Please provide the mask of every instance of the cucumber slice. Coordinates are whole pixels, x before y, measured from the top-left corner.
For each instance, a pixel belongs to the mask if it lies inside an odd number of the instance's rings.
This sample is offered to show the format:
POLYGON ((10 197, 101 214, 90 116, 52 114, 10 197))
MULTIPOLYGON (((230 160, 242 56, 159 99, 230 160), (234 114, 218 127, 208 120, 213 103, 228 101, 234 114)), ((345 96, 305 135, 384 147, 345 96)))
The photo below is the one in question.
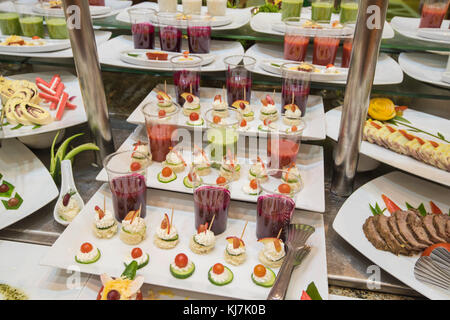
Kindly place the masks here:
POLYGON ((173 171, 173 178, 172 178, 169 180, 165 180, 161 177, 161 173, 158 173, 157 178, 159 182, 164 183, 168 183, 173 181, 177 179, 177 177, 175 173, 173 171))
POLYGON ((170 264, 170 272, 175 278, 180 279, 185 279, 189 277, 194 273, 195 269, 195 265, 192 261, 191 263, 191 266, 187 271, 181 272, 173 268, 172 264, 170 264))
POLYGON ((265 128, 263 125, 259 125, 258 128, 258 130, 265 132, 269 132, 270 131, 269 128, 265 128))
POLYGON ((204 124, 204 120, 202 119, 201 118, 201 123, 197 124, 195 124, 191 122, 190 121, 189 119, 187 122, 187 124, 191 126, 202 126, 204 124))
POLYGON ((246 114, 243 114, 244 117, 250 117, 254 116, 254 112, 253 111, 246 114))
POLYGON ((195 236, 194 234, 193 239, 194 243, 198 244, 197 245, 205 247, 206 246, 196 241, 195 236))
POLYGON ((97 247, 98 253, 94 259, 90 261, 85 262, 79 261, 77 257, 75 255, 75 260, 77 263, 84 264, 91 264, 96 262, 100 259, 101 255, 101 253, 99 249, 97 247))
POLYGON ((260 281, 256 280, 253 273, 251 275, 252 281, 257 285, 268 288, 273 286, 274 282, 275 282, 276 276, 275 274, 270 268, 266 267, 267 272, 271 275, 269 279, 266 281, 260 281))
POLYGON ((165 241, 170 242, 178 240, 178 233, 176 236, 170 239, 163 239, 158 237, 161 241, 165 241))
POLYGON ((243 253, 237 254, 233 254, 229 252, 227 248, 226 247, 226 251, 228 255, 237 257, 238 256, 245 254, 243 253))
MULTIPOLYGON (((95 227, 99 230, 107 230, 115 226, 117 224, 115 223, 114 223, 110 226, 101 228, 97 227, 95 227)), ((62 217, 60 218, 64 220, 62 217)))
MULTIPOLYGON (((238 172, 239 172, 241 168, 239 164, 238 163, 235 167, 235 171, 238 172)), ((228 170, 226 167, 222 166, 221 165, 221 169, 222 169, 226 172, 231 173, 231 170, 228 170)))
POLYGON ((261 111, 261 114, 267 116, 273 115, 277 113, 277 111, 276 111, 269 113, 268 113, 261 111))
POLYGON ((296 183, 299 181, 296 179, 289 179, 286 181, 283 177, 282 180, 283 181, 287 183, 296 183))
POLYGON ((213 267, 210 268, 208 272, 208 278, 211 283, 217 286, 223 286, 228 284, 231 283, 234 277, 233 273, 228 267, 224 266, 224 272, 227 272, 228 274, 228 278, 225 282, 221 283, 216 282, 212 279, 211 275, 212 269, 213 267))
MULTIPOLYGON (((149 262, 149 256, 150 255, 146 254, 147 255, 147 259, 141 264, 138 265, 137 269, 140 269, 146 266, 149 262)), ((129 266, 125 263, 124 262, 125 267, 127 267, 129 266)), ((134 259, 133 261, 135 261, 134 259)), ((131 265, 131 262, 130 263, 131 265)))

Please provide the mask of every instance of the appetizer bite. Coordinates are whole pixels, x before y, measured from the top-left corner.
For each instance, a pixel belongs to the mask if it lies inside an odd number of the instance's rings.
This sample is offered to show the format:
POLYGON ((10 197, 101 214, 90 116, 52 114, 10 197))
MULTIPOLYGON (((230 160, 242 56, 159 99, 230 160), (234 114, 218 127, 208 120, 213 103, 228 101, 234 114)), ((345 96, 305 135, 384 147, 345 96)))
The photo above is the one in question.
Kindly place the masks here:
POLYGON ((210 174, 211 172, 211 164, 207 155, 204 150, 196 146, 194 146, 195 149, 193 159, 193 166, 195 167, 196 173, 200 176, 205 176, 210 174))
POLYGON ((263 121, 267 119, 273 122, 274 121, 278 120, 278 111, 276 108, 274 101, 270 95, 266 95, 266 97, 260 100, 263 106, 261 109, 260 114, 260 119, 263 121))
POLYGON ((122 222, 122 226, 120 234, 120 239, 125 243, 131 245, 136 245, 143 241, 146 237, 146 224, 144 219, 140 217, 141 208, 135 211, 131 211, 127 214, 122 222))
POLYGON ((241 120, 239 124, 239 129, 243 131, 248 131, 249 129, 248 123, 245 119, 241 119, 241 120))
POLYGON ((215 265, 211 267, 208 273, 208 278, 211 283, 218 286, 223 286, 228 284, 232 282, 234 276, 231 270, 227 267, 220 263, 216 263, 215 265))
POLYGON ((268 288, 268 287, 272 287, 275 281, 276 277, 275 273, 269 268, 261 264, 259 264, 254 267, 253 272, 251 276, 253 282, 257 285, 268 288))
POLYGON ((191 112, 188 119, 186 122, 187 125, 192 126, 202 126, 204 123, 204 121, 202 117, 196 112, 191 112))
POLYGON ((300 109, 297 105, 293 104, 289 104, 284 106, 285 112, 283 118, 283 123, 289 126, 299 125, 301 123, 301 119, 302 113, 300 109))
POLYGON ((266 266, 273 268, 278 268, 282 265, 284 258, 286 254, 284 244, 282 240, 278 238, 263 238, 257 241, 264 244, 263 248, 260 252, 258 256, 260 262, 266 266))
POLYGON ((236 159, 232 159, 235 157, 228 155, 221 164, 220 169, 220 175, 224 177, 227 181, 231 181, 238 180, 240 177, 240 172, 241 166, 237 163, 236 159))
POLYGON ((132 156, 132 163, 136 162, 137 163, 138 163, 143 167, 150 165, 152 161, 152 156, 150 152, 148 144, 142 142, 142 141, 138 140, 133 146, 134 146, 132 156), (146 157, 142 156, 145 155, 146 157))
POLYGON ((249 195, 259 195, 261 192, 262 191, 260 187, 259 186, 257 179, 253 179, 251 180, 250 180, 249 184, 244 184, 242 188, 243 192, 249 195))
POLYGON ((137 269, 140 269, 144 267, 148 264, 149 260, 149 255, 148 253, 144 253, 141 248, 137 247, 132 249, 129 255, 125 257, 124 261, 124 265, 127 267, 129 265, 134 261, 137 263, 137 269))
POLYGON ((196 168, 193 166, 192 166, 188 174, 183 180, 183 182, 184 186, 191 189, 201 184, 202 183, 202 179, 198 176, 196 168))
POLYGON ((226 238, 228 243, 225 249, 224 257, 226 262, 236 266, 243 264, 245 261, 247 256, 246 252, 246 248, 243 238, 248 221, 247 221, 242 232, 241 237, 231 236, 226 238))
POLYGON ((117 223, 112 213, 103 208, 103 210, 99 207, 95 205, 95 220, 93 226, 93 230, 96 237, 108 239, 113 237, 117 233, 118 229, 117 223))
POLYGON ((177 254, 174 260, 175 261, 170 264, 170 272, 175 278, 180 279, 185 279, 189 277, 194 273, 195 269, 195 264, 190 260, 188 258, 184 253, 180 253, 178 254, 177 254))
POLYGON ((177 230, 173 224, 173 211, 172 209, 171 221, 166 213, 165 213, 162 221, 159 227, 156 231, 154 238, 154 243, 158 248, 163 249, 171 249, 175 247, 179 242, 179 238, 177 230))
POLYGON ((166 168, 165 166, 159 174, 158 172, 157 178, 159 182, 164 183, 168 183, 173 181, 177 179, 177 175, 175 173, 170 167, 166 166, 166 168))
POLYGON ((269 125, 270 125, 272 121, 268 119, 264 119, 262 123, 258 126, 258 130, 263 132, 267 132, 271 131, 271 129, 269 125))
POLYGON ((243 119, 244 119, 248 122, 250 122, 254 120, 254 114, 253 109, 249 102, 244 100, 237 100, 231 105, 239 111, 243 119))
POLYGON ((57 212, 60 218, 65 221, 71 222, 78 214, 81 210, 80 204, 79 204, 78 200, 74 197, 73 196, 77 193, 74 191, 69 191, 71 192, 67 192, 58 204, 57 208, 57 212))
POLYGON ((179 151, 171 147, 169 152, 166 156, 166 160, 162 163, 163 167, 169 167, 173 172, 178 173, 183 172, 186 166, 187 165, 179 151))
POLYGON ((213 115, 221 118, 225 118, 228 117, 229 114, 228 109, 228 104, 223 100, 222 99, 221 95, 216 95, 212 104, 213 111, 213 115))
POLYGON ((176 108, 171 97, 166 92, 162 91, 158 91, 157 94, 157 104, 160 109, 165 111, 166 113, 170 113, 176 110, 176 108))
POLYGON ((136 277, 136 272, 138 268, 138 265, 136 261, 132 261, 126 268, 122 274, 120 278, 115 279, 111 277, 106 274, 103 274, 100 276, 102 284, 103 285, 98 294, 97 300, 144 300, 140 289, 144 282, 144 278, 141 276, 136 277))
POLYGON ((185 103, 183 105, 183 113, 185 116, 189 116, 190 114, 194 112, 200 114, 200 110, 201 106, 200 105, 200 98, 190 93, 184 93, 180 95, 182 96, 181 97, 185 99, 185 103))
POLYGON ((88 242, 84 242, 80 247, 75 257, 75 261, 78 263, 83 264, 90 264, 94 263, 100 259, 101 255, 100 250, 94 245, 88 242))
POLYGON ((249 179, 252 180, 256 178, 263 182, 267 181, 268 177, 267 172, 265 165, 259 156, 258 155, 256 162, 250 167, 249 172, 249 179))
POLYGON ((196 234, 193 235, 190 242, 190 248, 194 253, 199 254, 206 254, 213 250, 215 245, 215 237, 214 233, 210 230, 213 222, 214 222, 214 216, 212 221, 208 228, 208 222, 199 226, 196 234))
POLYGON ((281 180, 286 183, 290 188, 290 192, 288 193, 295 192, 293 193, 300 191, 302 185, 300 172, 298 168, 295 164, 296 163, 292 163, 289 168, 282 173, 282 175, 281 180))

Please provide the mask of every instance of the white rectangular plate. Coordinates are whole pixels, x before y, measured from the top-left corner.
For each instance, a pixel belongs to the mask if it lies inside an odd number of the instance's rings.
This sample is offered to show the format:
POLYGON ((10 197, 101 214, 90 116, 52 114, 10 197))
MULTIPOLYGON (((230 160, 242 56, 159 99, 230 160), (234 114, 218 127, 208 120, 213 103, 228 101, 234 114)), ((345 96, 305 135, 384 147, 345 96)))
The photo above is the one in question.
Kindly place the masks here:
MULTIPOLYGON (((303 188, 296 196, 295 200, 296 204, 296 208, 320 212, 325 212, 324 187, 324 173, 323 150, 321 146, 310 145, 302 143, 300 147, 299 155, 297 159, 297 166, 304 184, 303 188)), ((181 173, 177 173, 177 179, 169 183, 162 183, 157 180, 157 175, 162 169, 162 164, 154 162, 149 167, 147 173, 147 186, 151 188, 174 191, 184 193, 192 193, 192 189, 185 187, 183 183, 183 178, 188 174, 188 169, 181 173)), ((257 202, 257 196, 248 195, 242 191, 242 187, 249 183, 248 174, 250 165, 246 163, 245 159, 240 159, 241 170, 240 179, 231 183, 230 187, 231 199, 249 202, 257 202)), ((120 151, 133 149, 133 144, 139 140, 146 142, 147 138, 145 130, 145 127, 138 127, 135 131, 121 146, 118 150, 120 151)), ((103 169, 96 178, 96 180, 108 182, 107 172, 103 169)), ((188 159, 187 150, 185 150, 184 159, 188 159)), ((249 151, 249 154, 256 156, 256 152, 249 151)))
MULTIPOLYGON (((12 46, 0 45, 0 54, 5 53, 21 53, 19 52, 26 53, 48 53, 62 50, 66 49, 70 47, 70 40, 68 39, 59 40, 53 39, 44 39, 42 44, 31 46, 12 46)), ((0 36, 0 43, 4 42, 9 36, 0 36)), ((25 37, 24 40, 28 42, 34 41, 30 38, 25 37)))
MULTIPOLYGON (((265 60, 271 60, 284 59, 283 44, 267 43, 256 43, 246 51, 246 55, 250 56, 256 59, 258 63, 253 70, 253 72, 264 75, 281 78, 281 74, 272 73, 265 70, 261 65, 265 60)), ((383 53, 380 53, 377 63, 373 85, 384 85, 401 83, 403 80, 403 74, 402 70, 397 62, 389 56, 383 53)), ((325 75, 321 75, 321 79, 314 75, 311 75, 312 81, 329 83, 346 84, 347 78, 343 80, 330 80, 326 79, 325 75)), ((312 62, 313 49, 313 45, 309 44, 306 61, 312 62)), ((335 64, 337 67, 341 65, 342 48, 339 48, 336 58, 335 64)))
MULTIPOLYGON (((226 8, 226 17, 230 17, 232 19, 231 23, 219 26, 213 26, 211 30, 230 30, 239 28, 245 25, 249 22, 251 17, 250 8, 242 9, 234 9, 226 8)), ((142 2, 131 7, 134 8, 149 8, 153 9, 157 11, 159 10, 158 4, 155 2, 142 2)), ((123 10, 115 17, 118 21, 130 24, 130 18, 127 10, 123 10)), ((207 7, 202 6, 201 12, 203 15, 207 13, 207 7)), ((177 10, 182 13, 182 5, 178 5, 177 10)))
MULTIPOLYGON (((172 71, 172 66, 143 66, 124 62, 121 58, 121 52, 127 50, 131 50, 134 48, 132 36, 119 36, 104 43, 98 47, 98 52, 101 65, 102 64, 131 69, 150 70, 172 71)), ((215 55, 215 61, 201 68, 201 72, 214 71, 223 71, 227 69, 223 61, 224 58, 231 55, 240 55, 244 54, 244 50, 242 46, 239 42, 233 41, 234 42, 229 41, 211 40, 210 54, 215 55)), ((182 51, 189 50, 187 40, 183 40, 182 47, 182 51)), ((159 49, 159 38, 157 36, 155 42, 155 47, 159 49)))
POLYGON ((418 281, 414 278, 414 265, 418 257, 395 256, 394 254, 376 249, 365 237, 362 227, 366 219, 372 215, 368 205, 382 202, 381 194, 385 194, 403 209, 405 201, 413 205, 418 205, 423 202, 427 204, 431 200, 446 213, 450 206, 448 188, 408 175, 398 172, 393 172, 377 178, 364 185, 354 192, 345 202, 339 211, 333 223, 334 230, 361 253, 386 271, 407 285, 430 299, 450 300, 450 292, 418 281))
MULTIPOLYGON (((13 129, 16 125, 11 125, 4 126, 4 138, 10 138, 19 137, 32 135, 59 130, 65 128, 77 125, 86 122, 87 118, 77 77, 66 71, 57 71, 48 72, 24 74, 7 77, 16 80, 27 80, 34 83, 37 76, 40 77, 46 81, 50 81, 54 74, 58 74, 61 76, 61 80, 65 85, 66 89, 65 90, 69 95, 69 97, 74 96, 76 97, 70 102, 78 107, 74 110, 65 110, 61 120, 55 120, 47 125, 43 125, 39 128, 33 129, 34 125, 24 126, 18 129, 13 129)), ((56 110, 49 110, 53 118, 56 114, 56 110)), ((47 110, 49 109, 44 106, 47 110)))
MULTIPOLYGON (((227 297, 246 299, 265 299, 270 289, 257 286, 252 281, 250 276, 255 265, 259 263, 257 256, 263 245, 256 242, 255 231, 255 222, 249 222, 244 236, 248 256, 245 263, 237 267, 228 265, 234 274, 234 280, 228 285, 221 287, 213 285, 208 281, 208 269, 217 262, 223 262, 223 255, 226 244, 226 236, 240 234, 245 224, 245 220, 228 219, 227 231, 216 237, 216 246, 208 255, 195 255, 189 248, 189 240, 195 232, 192 216, 193 212, 175 211, 174 216, 174 224, 179 232, 180 242, 174 249, 168 251, 157 248, 153 243, 155 227, 159 225, 165 212, 170 210, 166 208, 147 206, 147 212, 146 223, 148 227, 146 240, 139 245, 150 257, 149 264, 137 272, 145 278, 145 282, 156 285, 199 292, 227 297), (195 263, 196 269, 194 273, 190 278, 182 280, 174 278, 169 271, 169 266, 177 253, 184 252, 195 263)), ((94 206, 102 204, 105 195, 107 210, 113 211, 109 187, 106 183, 91 199, 80 213, 57 240, 45 257, 41 260, 41 264, 65 269, 72 267, 76 264, 74 257, 80 245, 84 242, 90 242, 96 245, 101 251, 102 255, 98 262, 88 265, 77 264, 82 272, 97 274, 107 273, 112 276, 120 276, 124 269, 123 260, 133 247, 123 243, 117 235, 110 239, 97 239, 92 232, 92 225, 94 221, 94 206)), ((328 299, 327 271, 326 264, 325 241, 323 220, 320 214, 306 213, 301 216, 300 222, 312 225, 316 230, 307 242, 312 248, 311 253, 293 273, 287 295, 288 299, 300 299, 301 291, 305 289, 310 282, 314 281, 320 293, 324 299, 328 299)), ((152 198, 152 192, 148 189, 147 196, 152 198)))
MULTIPOLYGON (((406 37, 418 40, 421 40, 430 42, 446 44, 450 44, 450 39, 433 39, 425 37, 419 36, 417 32, 420 24, 420 18, 416 18, 402 17, 396 16, 391 21, 392 28, 399 33, 406 37)), ((448 30, 450 24, 450 20, 445 20, 442 22, 441 29, 444 30, 448 30)))
MULTIPOLYGON (((2 203, 0 203, 0 230, 30 215, 57 197, 58 190, 48 171, 42 163, 29 149, 16 139, 7 139, 2 141, 2 145, 0 149, 0 171, 3 175, 3 179, 15 186, 13 197, 16 191, 22 197, 23 201, 22 205, 16 210, 6 210, 2 203)), ((5 198, 0 198, 0 200, 9 200, 5 198)))
MULTIPOLYGON (((255 15, 251 18, 250 23, 251 28, 255 31, 258 32, 275 35, 284 35, 284 33, 273 29, 272 26, 273 24, 277 24, 281 22, 281 13, 271 13, 263 12, 255 15)), ((394 32, 388 22, 385 22, 385 26, 384 24, 382 39, 388 39, 394 37, 394 32)), ((311 19, 311 8, 302 8, 301 17, 303 19, 311 19)), ((339 14, 332 14, 331 21, 339 21, 339 14)))
MULTIPOLYGON (((306 127, 303 133, 302 140, 324 140, 326 135, 325 128, 325 117, 323 101, 321 96, 310 95, 308 99, 306 113, 303 119, 306 123, 306 127)), ((258 126, 263 122, 259 119, 260 109, 262 105, 260 101, 268 92, 256 91, 252 90, 252 96, 251 100, 254 107, 255 119, 248 123, 249 128, 245 131, 240 131, 240 135, 251 136, 256 136, 258 133, 258 126)), ((131 114, 126 121, 136 124, 145 124, 145 119, 142 110, 143 105, 151 101, 156 101, 157 90, 163 90, 164 84, 160 84, 155 87, 131 114)), ((200 92, 200 101, 202 109, 202 116, 204 119, 204 115, 208 109, 212 108, 212 103, 215 95, 220 94, 223 98, 224 92, 222 89, 215 88, 201 87, 200 92)), ((280 111, 281 109, 281 93, 276 93, 275 95, 271 94, 280 111)), ((167 90, 169 95, 176 98, 175 91, 175 87, 172 85, 167 85, 167 90)), ((180 115, 179 120, 179 125, 189 128, 193 128, 186 125, 187 117, 180 115)), ((282 128, 282 121, 281 116, 277 122, 282 128)), ((206 124, 204 124, 203 128, 206 128, 206 124)))
MULTIPOLYGON (((450 186, 450 173, 433 166, 424 163, 406 155, 402 155, 390 150, 363 140, 359 152, 374 159, 380 161, 397 168, 438 183, 450 186)), ((433 132, 440 132, 448 139, 450 136, 450 120, 445 119, 410 109, 406 109, 403 116, 415 126, 421 129, 433 132)), ((326 113, 327 135, 332 139, 337 141, 339 135, 339 131, 341 116, 341 107, 330 110, 326 113)), ((433 140, 430 136, 422 135, 419 133, 413 133, 418 136, 427 139, 433 140)))
MULTIPOLYGON (((50 247, 45 246, 0 240, 0 256, 5 258, 0 260, 0 283, 4 283, 24 291, 30 300, 73 300, 77 299, 87 283, 89 275, 76 273, 73 271, 63 270, 39 265, 40 260, 50 249, 50 247)), ((0 301, 2 297, 0 294, 0 301)))

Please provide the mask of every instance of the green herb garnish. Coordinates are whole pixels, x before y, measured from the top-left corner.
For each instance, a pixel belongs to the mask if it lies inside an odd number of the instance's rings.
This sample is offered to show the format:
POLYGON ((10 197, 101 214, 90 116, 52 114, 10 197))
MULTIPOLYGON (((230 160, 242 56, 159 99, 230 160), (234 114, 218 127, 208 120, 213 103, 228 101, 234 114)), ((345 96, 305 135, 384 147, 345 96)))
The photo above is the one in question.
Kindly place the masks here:
POLYGON ((140 55, 138 54, 129 53, 126 55, 133 57, 137 57, 140 55))
POLYGON ((384 214, 383 213, 386 209, 386 208, 382 210, 379 206, 377 202, 376 202, 375 206, 373 206, 370 204, 369 203, 370 211, 371 209, 373 215, 375 216, 380 215, 384 214))
POLYGON ((313 281, 308 286, 306 292, 312 300, 323 300, 320 294, 319 293, 317 288, 313 281))
POLYGON ((12 130, 16 130, 21 128, 22 127, 24 126, 22 124, 18 124, 18 125, 10 129, 12 130))
POLYGON ((2 200, 2 202, 4 206, 7 210, 16 210, 20 207, 23 202, 23 200, 19 194, 17 192, 14 197, 15 198, 19 201, 17 205, 13 206, 11 206, 9 205, 7 200, 2 200))
POLYGON ((9 188, 10 189, 6 192, 2 193, 0 193, 0 197, 2 197, 9 198, 12 194, 15 188, 13 185, 5 180, 4 180, 2 184, 6 184, 9 188))

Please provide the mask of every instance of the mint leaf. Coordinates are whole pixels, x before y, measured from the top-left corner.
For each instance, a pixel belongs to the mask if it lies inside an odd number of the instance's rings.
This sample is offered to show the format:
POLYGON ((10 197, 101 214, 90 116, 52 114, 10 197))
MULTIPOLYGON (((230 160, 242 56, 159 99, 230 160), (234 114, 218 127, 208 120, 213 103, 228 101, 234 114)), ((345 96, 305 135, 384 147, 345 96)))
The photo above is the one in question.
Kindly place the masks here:
POLYGON ((417 209, 422 216, 426 216, 427 214, 425 207, 423 203, 421 203, 417 209))

